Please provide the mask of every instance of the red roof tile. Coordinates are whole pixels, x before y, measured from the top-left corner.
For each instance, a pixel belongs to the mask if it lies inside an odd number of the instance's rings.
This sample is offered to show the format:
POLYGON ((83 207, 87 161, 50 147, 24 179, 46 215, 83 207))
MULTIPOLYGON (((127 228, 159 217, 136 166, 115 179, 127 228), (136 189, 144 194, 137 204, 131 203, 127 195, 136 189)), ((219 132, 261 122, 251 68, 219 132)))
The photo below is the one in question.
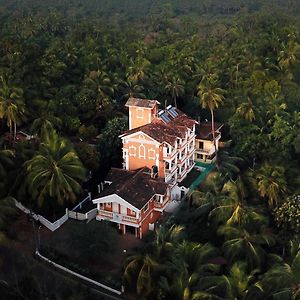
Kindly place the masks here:
MULTIPOLYGON (((212 122, 208 121, 209 122, 202 122, 196 126, 196 137, 197 139, 210 140, 212 141, 213 140, 212 133, 212 122)), ((215 122, 214 124, 215 128, 215 132, 217 132, 222 128, 223 124, 215 122)))
POLYGON ((109 195, 116 194, 129 203, 134 206, 138 209, 140 209, 156 194, 164 195, 167 191, 168 185, 163 179, 159 178, 151 178, 150 173, 150 169, 146 167, 133 171, 128 171, 115 168, 111 169, 106 179, 113 182, 100 194, 100 197, 104 197, 109 195))
POLYGON ((132 129, 127 131, 120 136, 125 136, 141 131, 146 134, 160 143, 168 142, 171 146, 175 144, 177 138, 184 138, 186 133, 187 129, 192 129, 196 121, 190 118, 180 110, 176 109, 178 116, 174 118, 170 117, 170 122, 166 123, 157 116, 151 123, 132 129))
POLYGON ((156 105, 160 103, 156 100, 145 99, 141 99, 130 97, 132 98, 129 98, 125 105, 127 107, 134 106, 148 108, 152 108, 156 105))

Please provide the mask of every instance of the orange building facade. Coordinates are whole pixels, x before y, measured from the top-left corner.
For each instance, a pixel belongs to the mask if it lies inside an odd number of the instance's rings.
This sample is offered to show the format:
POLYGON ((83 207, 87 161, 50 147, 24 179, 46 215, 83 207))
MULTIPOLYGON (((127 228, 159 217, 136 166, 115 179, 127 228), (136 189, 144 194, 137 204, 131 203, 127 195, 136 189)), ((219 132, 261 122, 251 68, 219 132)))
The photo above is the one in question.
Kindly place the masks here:
POLYGON ((108 186, 93 202, 98 208, 97 220, 107 220, 118 224, 119 229, 124 233, 131 231, 140 239, 149 229, 153 231, 155 223, 168 206, 172 200, 181 199, 181 190, 178 185, 194 167, 195 145, 195 127, 197 122, 176 108, 169 106, 163 110, 159 109, 157 100, 151 100, 130 98, 125 105, 129 108, 129 130, 120 136, 123 143, 123 169, 111 169, 105 182, 108 186))
POLYGON ((123 168, 127 170, 133 170, 145 166, 149 168, 156 166, 158 171, 158 176, 165 179, 165 182, 175 184, 182 181, 194 166, 195 140, 196 135, 195 130, 196 121, 190 118, 176 108, 169 106, 164 110, 158 110, 158 101, 154 100, 146 100, 130 98, 126 105, 129 109, 129 130, 121 136, 123 144, 123 168))

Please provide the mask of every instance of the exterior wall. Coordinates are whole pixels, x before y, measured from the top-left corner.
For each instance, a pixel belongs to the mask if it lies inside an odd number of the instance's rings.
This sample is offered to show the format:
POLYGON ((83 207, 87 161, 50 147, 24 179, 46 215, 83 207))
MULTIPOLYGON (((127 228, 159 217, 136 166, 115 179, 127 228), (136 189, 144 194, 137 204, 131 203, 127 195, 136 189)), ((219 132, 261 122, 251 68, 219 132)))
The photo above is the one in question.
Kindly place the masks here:
POLYGON ((198 149, 203 149, 205 151, 210 151, 213 147, 214 149, 213 141, 208 140, 196 139, 196 144, 195 144, 197 151, 198 149), (203 147, 201 148, 200 148, 200 144, 201 142, 203 143, 203 147))
POLYGON ((152 122, 153 119, 157 113, 157 105, 156 105, 151 109, 152 108, 134 107, 129 107, 129 129, 133 129, 147 124, 152 122))
POLYGON ((145 233, 149 231, 149 224, 151 223, 155 223, 159 218, 161 214, 160 212, 154 211, 152 209, 151 213, 148 214, 142 222, 140 228, 140 238, 142 238, 145 233))
MULTIPOLYGON (((215 150, 214 146, 213 141, 210 140, 196 139, 195 150, 195 161, 202 162, 210 163, 214 161, 215 155, 215 150), (203 143, 203 146, 200 144, 203 143)), ((221 133, 216 131, 216 145, 217 151, 219 148, 219 141, 221 137, 221 133)))
POLYGON ((149 229, 149 225, 150 223, 154 223, 157 221, 161 214, 160 212, 154 210, 155 204, 155 195, 148 203, 148 208, 145 212, 144 208, 142 208, 141 212, 140 239, 149 229))
POLYGON ((123 150, 124 168, 128 170, 135 170, 139 168, 146 167, 150 168, 155 165, 159 168, 161 163, 159 161, 161 148, 160 148, 159 144, 144 134, 139 133, 129 137, 123 137, 123 150))

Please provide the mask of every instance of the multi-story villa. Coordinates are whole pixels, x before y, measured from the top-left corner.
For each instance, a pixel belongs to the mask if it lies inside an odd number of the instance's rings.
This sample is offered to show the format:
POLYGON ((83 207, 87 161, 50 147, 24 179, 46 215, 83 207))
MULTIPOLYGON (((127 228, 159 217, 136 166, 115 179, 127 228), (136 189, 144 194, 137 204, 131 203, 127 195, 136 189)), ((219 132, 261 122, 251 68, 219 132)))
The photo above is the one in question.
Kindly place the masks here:
POLYGON ((129 170, 134 170, 146 166, 149 168, 156 166, 158 173, 158 177, 163 178, 168 183, 175 184, 183 180, 194 165, 195 137, 195 126, 197 122, 172 106, 168 106, 165 110, 159 110, 157 100, 145 100, 130 98, 125 105, 129 108, 129 130, 122 135, 123 149, 124 169, 129 170))
MULTIPOLYGON (((200 122, 196 127, 195 153, 195 161, 197 161, 205 163, 212 163, 215 159, 215 149, 213 141, 212 128, 212 123, 208 121, 204 121, 206 122, 200 122)), ((221 138, 221 131, 220 131, 224 124, 216 123, 216 121, 214 125, 215 131, 216 147, 218 151, 219 146, 219 142, 221 138)))
POLYGON ((98 207, 97 220, 107 220, 118 223, 119 228, 124 233, 128 230, 134 230, 137 237, 141 238, 145 232, 152 228, 171 200, 179 198, 182 190, 176 185, 183 180, 194 166, 195 140, 195 127, 197 122, 176 108, 169 106, 163 110, 158 109, 159 102, 155 100, 150 100, 130 98, 125 105, 129 108, 129 130, 120 136, 123 143, 123 170, 113 168, 106 179, 109 187, 103 191, 98 199, 92 200, 98 207))

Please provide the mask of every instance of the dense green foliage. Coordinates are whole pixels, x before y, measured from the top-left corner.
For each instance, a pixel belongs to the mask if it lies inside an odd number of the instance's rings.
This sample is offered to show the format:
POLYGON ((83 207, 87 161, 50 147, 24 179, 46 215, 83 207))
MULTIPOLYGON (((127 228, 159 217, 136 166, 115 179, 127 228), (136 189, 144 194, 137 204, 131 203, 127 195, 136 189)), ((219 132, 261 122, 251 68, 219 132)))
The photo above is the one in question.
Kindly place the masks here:
MULTIPOLYGON (((135 287, 140 296, 149 299, 283 299, 297 299, 299 292, 299 243, 290 239, 297 238, 299 227, 297 219, 298 205, 291 197, 300 193, 300 41, 300 1, 266 0, 184 0, 108 0, 51 0, 44 3, 37 0, 4 1, 0 2, 0 115, 1 121, 0 177, 0 199, 12 194, 25 204, 44 202, 46 208, 53 202, 65 203, 78 197, 80 185, 84 179, 84 167, 96 177, 103 178, 111 166, 121 166, 122 160, 119 135, 127 128, 124 106, 129 96, 158 99, 162 106, 172 103, 196 119, 214 119, 225 124, 222 136, 231 141, 227 150, 218 154, 216 168, 200 191, 192 195, 188 203, 166 228, 161 229, 150 246, 129 259, 125 269, 125 278, 129 287, 135 287), (19 141, 17 132, 19 128, 37 136, 33 141, 19 141), (57 134, 48 140, 54 127, 57 134), (58 174, 56 167, 61 160, 61 167, 58 174)), ((7 200, 0 200, 1 209, 7 207, 7 200)))

